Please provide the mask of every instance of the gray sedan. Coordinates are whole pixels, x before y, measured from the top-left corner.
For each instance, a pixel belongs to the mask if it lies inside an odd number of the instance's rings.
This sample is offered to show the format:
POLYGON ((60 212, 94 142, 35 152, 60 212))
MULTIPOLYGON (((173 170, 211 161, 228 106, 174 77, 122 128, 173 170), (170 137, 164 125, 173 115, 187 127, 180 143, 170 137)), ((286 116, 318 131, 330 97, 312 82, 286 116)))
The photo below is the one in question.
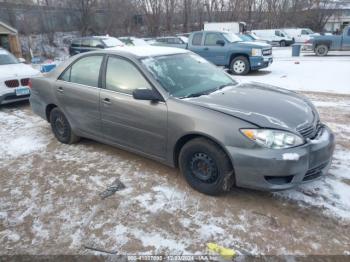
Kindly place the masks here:
POLYGON ((265 190, 283 190, 318 178, 326 174, 330 166, 335 143, 332 131, 322 123, 315 108, 306 98, 286 90, 257 83, 239 84, 223 71, 200 57, 186 50, 151 46, 142 48, 136 47, 127 47, 88 53, 75 56, 48 75, 32 79, 32 90, 30 100, 33 111, 49 122, 56 137, 62 143, 71 144, 77 142, 81 136, 128 150, 156 160, 173 167, 178 167, 190 185, 197 190, 206 194, 216 195, 229 190, 234 186, 265 190))

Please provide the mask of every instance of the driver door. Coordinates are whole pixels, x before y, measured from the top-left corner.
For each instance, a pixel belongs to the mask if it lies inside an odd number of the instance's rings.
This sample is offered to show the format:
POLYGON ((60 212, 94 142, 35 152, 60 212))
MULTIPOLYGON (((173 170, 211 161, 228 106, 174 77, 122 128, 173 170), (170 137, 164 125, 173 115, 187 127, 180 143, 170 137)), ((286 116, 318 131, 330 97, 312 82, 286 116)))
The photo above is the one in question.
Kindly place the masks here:
POLYGON ((350 50, 350 26, 349 28, 345 29, 344 30, 343 36, 342 49, 345 50, 350 50))
POLYGON ((219 66, 224 66, 226 63, 226 55, 227 51, 225 47, 225 46, 217 44, 217 41, 221 40, 222 41, 226 42, 221 35, 222 34, 214 33, 206 33, 205 36, 204 42, 204 46, 205 48, 202 56, 209 61, 219 66))
POLYGON ((167 106, 165 102, 156 102, 137 100, 133 98, 132 93, 135 89, 142 88, 153 88, 135 64, 128 60, 117 56, 109 56, 106 65, 104 77, 104 89, 101 89, 100 98, 100 108, 103 134, 106 139, 112 142, 147 154, 161 159, 165 158, 167 138, 167 106))

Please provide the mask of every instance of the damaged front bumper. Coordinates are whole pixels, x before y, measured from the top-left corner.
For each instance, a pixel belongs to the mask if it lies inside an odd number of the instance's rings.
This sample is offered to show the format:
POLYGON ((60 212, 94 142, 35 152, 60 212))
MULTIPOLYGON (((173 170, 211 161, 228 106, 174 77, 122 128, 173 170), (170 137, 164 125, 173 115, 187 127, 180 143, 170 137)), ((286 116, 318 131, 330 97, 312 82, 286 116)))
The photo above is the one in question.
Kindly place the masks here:
POLYGON ((313 140, 309 140, 304 145, 294 148, 278 150, 264 148, 256 149, 247 149, 228 147, 227 149, 231 156, 234 167, 236 186, 241 187, 261 190, 274 191, 289 189, 306 182, 312 181, 321 177, 327 173, 331 165, 333 152, 335 147, 335 138, 333 133, 328 127, 324 126, 318 136, 313 140))

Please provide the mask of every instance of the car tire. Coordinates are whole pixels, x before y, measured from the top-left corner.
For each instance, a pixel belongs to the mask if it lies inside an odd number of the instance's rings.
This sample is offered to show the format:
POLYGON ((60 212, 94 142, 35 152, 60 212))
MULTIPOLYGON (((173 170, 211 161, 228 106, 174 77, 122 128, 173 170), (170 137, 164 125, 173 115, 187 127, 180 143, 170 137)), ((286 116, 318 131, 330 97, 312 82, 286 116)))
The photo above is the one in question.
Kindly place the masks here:
POLYGON ((226 153, 215 143, 205 138, 196 138, 185 144, 181 150, 179 157, 179 164, 181 172, 190 186, 201 193, 214 196, 219 195, 230 190, 234 184, 234 179, 233 168, 230 160, 226 153))
POLYGON ((58 141, 65 144, 73 144, 79 141, 80 139, 81 138, 76 135, 75 135, 71 128, 71 127, 67 119, 63 113, 59 108, 54 108, 50 113, 50 121, 52 130, 54 134, 58 141))
POLYGON ((286 47, 286 41, 282 40, 281 42, 280 40, 280 47, 286 47))
POLYGON ((250 71, 250 65, 249 61, 246 57, 242 56, 238 56, 232 60, 230 66, 230 72, 231 70, 232 74, 239 75, 245 75, 249 73, 250 71))
POLYGON ((329 49, 327 45, 319 45, 315 48, 315 52, 317 56, 326 56, 328 53, 329 49))

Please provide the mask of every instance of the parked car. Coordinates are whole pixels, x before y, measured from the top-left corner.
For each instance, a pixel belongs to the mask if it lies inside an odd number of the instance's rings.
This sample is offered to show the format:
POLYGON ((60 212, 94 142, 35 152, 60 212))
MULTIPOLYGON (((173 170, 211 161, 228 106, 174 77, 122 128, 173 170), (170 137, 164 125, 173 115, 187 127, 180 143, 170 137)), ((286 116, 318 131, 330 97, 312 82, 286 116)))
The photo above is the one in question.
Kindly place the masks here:
POLYGON ((291 38, 292 36, 293 41, 297 43, 304 43, 308 41, 312 38, 316 36, 320 35, 320 34, 313 32, 311 29, 307 28, 285 28, 280 30, 287 33, 291 38))
POLYGON ((0 49, 0 105, 24 100, 28 100, 30 95, 29 84, 29 79, 34 76, 36 76, 41 73, 30 66, 23 63, 25 59, 18 59, 6 50, 1 48, 0 49))
POLYGON ((271 45, 262 43, 250 42, 244 42, 241 38, 234 34, 218 31, 200 31, 196 32, 193 32, 189 38, 188 49, 198 54, 218 66, 223 66, 229 69, 233 74, 240 75, 244 75, 253 70, 257 70, 268 67, 273 62, 271 45))
POLYGON ((155 42, 152 43, 152 45, 157 46, 165 46, 170 47, 181 48, 185 49, 187 47, 188 39, 187 37, 181 36, 176 36, 174 37, 160 37, 155 39, 155 42))
POLYGON ((294 43, 293 40, 288 34, 281 30, 277 29, 270 29, 268 30, 252 30, 251 32, 263 40, 267 41, 272 44, 277 44, 282 47, 287 46, 289 46, 294 43))
POLYGON ((332 35, 316 36, 312 39, 309 41, 312 45, 314 51, 316 55, 321 56, 325 56, 327 55, 329 51, 350 51, 350 26, 346 26, 348 27, 345 27, 342 34, 340 35, 332 35))
POLYGON ((123 42, 126 46, 142 46, 149 45, 146 41, 140 38, 132 37, 119 37, 118 39, 123 42))
POLYGON ((251 33, 245 33, 241 34, 237 34, 237 36, 241 38, 243 41, 248 42, 255 42, 264 43, 268 44, 268 41, 263 40, 258 37, 255 35, 251 33))
POLYGON ((79 137, 85 137, 125 149, 159 161, 173 167, 178 167, 190 185, 195 189, 206 194, 216 195, 229 190, 234 186, 265 190, 283 190, 314 180, 326 174, 330 166, 335 143, 332 131, 322 123, 315 108, 309 100, 290 91, 256 83, 239 84, 227 73, 199 56, 184 49, 148 46, 143 48, 129 47, 88 53, 74 56, 52 73, 32 80, 32 94, 30 100, 33 111, 50 123, 54 134, 60 142, 70 144, 79 141, 79 137))
POLYGON ((123 46, 125 44, 116 38, 105 36, 93 36, 91 37, 86 37, 74 39, 71 44, 69 50, 70 55, 72 56, 81 53, 107 48, 119 46, 123 46))

